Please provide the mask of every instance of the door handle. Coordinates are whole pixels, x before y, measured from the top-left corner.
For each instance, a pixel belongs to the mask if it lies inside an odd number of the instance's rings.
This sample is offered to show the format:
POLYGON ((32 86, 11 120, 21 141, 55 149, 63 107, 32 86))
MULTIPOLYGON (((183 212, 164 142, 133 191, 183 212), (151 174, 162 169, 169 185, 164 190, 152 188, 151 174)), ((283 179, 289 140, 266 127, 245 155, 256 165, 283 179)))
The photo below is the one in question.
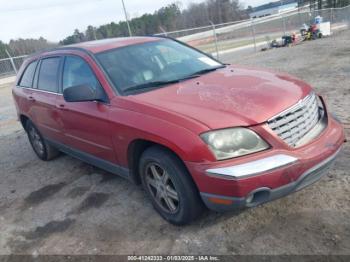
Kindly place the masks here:
POLYGON ((36 101, 34 97, 33 96, 29 96, 28 99, 30 101, 36 102, 34 101, 36 101))
POLYGON ((58 108, 63 110, 64 108, 65 110, 65 105, 63 104, 58 104, 57 106, 58 108))

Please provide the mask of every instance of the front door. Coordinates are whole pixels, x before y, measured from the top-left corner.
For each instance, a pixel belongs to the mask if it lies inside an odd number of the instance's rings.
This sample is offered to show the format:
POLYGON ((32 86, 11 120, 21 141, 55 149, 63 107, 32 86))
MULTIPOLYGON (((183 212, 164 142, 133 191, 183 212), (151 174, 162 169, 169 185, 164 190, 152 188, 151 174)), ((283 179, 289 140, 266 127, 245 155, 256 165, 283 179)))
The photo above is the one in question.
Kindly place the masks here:
MULTIPOLYGON (((56 101, 56 105, 59 111, 59 116, 64 134, 64 143, 68 146, 107 161, 115 163, 116 161, 112 144, 110 125, 108 117, 109 113, 109 105, 104 103, 95 101, 79 102, 66 102, 61 95, 56 101)), ((62 86, 62 92, 67 88, 87 84, 94 88, 102 88, 102 87, 92 70, 85 60, 77 56, 66 56, 63 67, 62 86)))

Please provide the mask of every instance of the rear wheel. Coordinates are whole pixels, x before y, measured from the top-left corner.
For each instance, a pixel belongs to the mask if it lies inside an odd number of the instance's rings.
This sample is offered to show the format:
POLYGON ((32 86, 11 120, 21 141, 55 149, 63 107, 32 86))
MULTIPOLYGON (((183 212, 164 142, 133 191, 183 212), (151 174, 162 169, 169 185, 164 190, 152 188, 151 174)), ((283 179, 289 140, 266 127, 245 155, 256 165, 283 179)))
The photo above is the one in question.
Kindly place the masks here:
POLYGON ((162 217, 171 223, 179 225, 190 223, 202 213, 203 209, 203 205, 195 185, 183 164, 174 154, 160 147, 155 146, 148 149, 143 153, 140 162, 140 172, 143 186, 150 198, 154 207, 162 217))
POLYGON ((55 148, 49 144, 47 142, 40 133, 39 131, 29 119, 26 124, 26 131, 31 145, 34 151, 38 157, 42 160, 47 161, 52 159, 59 155, 59 151, 55 148))

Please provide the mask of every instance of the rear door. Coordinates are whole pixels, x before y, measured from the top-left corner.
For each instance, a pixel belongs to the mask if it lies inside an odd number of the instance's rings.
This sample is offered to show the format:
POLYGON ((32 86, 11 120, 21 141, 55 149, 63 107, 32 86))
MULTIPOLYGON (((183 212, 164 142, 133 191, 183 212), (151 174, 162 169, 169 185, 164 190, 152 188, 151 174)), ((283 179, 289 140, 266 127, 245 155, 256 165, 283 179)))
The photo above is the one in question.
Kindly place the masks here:
POLYGON ((14 98, 16 103, 17 111, 19 114, 23 114, 32 119, 33 120, 32 108, 34 103, 33 94, 33 85, 35 72, 38 64, 37 60, 33 61, 31 61, 25 68, 21 77, 17 83, 15 89, 14 87, 13 92, 14 98))
MULTIPOLYGON (((83 152, 111 162, 115 162, 115 156, 112 145, 110 123, 108 118, 109 114, 109 105, 105 103, 95 101, 79 102, 66 102, 61 95, 56 101, 57 108, 59 109, 59 122, 62 126, 61 127, 64 131, 64 136, 65 144, 73 148, 83 152)), ((70 55, 65 57, 63 66, 61 91, 63 92, 66 88, 86 84, 96 89, 99 88, 104 91, 93 71, 87 62, 82 57, 70 55)))
POLYGON ((34 88, 31 96, 33 100, 32 110, 34 117, 34 121, 36 125, 40 131, 45 137, 59 142, 62 138, 62 131, 58 122, 58 116, 56 106, 56 100, 58 96, 61 96, 58 91, 59 83, 59 73, 62 57, 56 56, 52 57, 43 58, 38 66, 38 67, 34 81, 34 88))

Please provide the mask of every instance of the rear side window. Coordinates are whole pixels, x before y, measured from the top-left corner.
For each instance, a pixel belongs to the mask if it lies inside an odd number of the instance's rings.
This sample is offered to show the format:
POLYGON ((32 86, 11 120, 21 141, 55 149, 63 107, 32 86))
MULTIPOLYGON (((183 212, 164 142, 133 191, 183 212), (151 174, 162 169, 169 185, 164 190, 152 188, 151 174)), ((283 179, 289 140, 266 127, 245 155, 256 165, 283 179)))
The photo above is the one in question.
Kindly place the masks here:
POLYGON ((99 87, 99 83, 91 69, 89 65, 81 58, 74 56, 67 56, 65 60, 63 72, 63 90, 69 87, 81 85, 89 85, 94 89, 95 89, 99 87))
POLYGON ((19 86, 23 87, 32 88, 34 75, 35 74, 35 70, 37 65, 37 61, 33 61, 35 62, 30 63, 25 70, 20 81, 19 86))
POLYGON ((60 61, 60 57, 55 57, 51 58, 47 58, 42 60, 39 73, 38 82, 38 89, 53 92, 57 92, 58 90, 58 73, 60 61))

